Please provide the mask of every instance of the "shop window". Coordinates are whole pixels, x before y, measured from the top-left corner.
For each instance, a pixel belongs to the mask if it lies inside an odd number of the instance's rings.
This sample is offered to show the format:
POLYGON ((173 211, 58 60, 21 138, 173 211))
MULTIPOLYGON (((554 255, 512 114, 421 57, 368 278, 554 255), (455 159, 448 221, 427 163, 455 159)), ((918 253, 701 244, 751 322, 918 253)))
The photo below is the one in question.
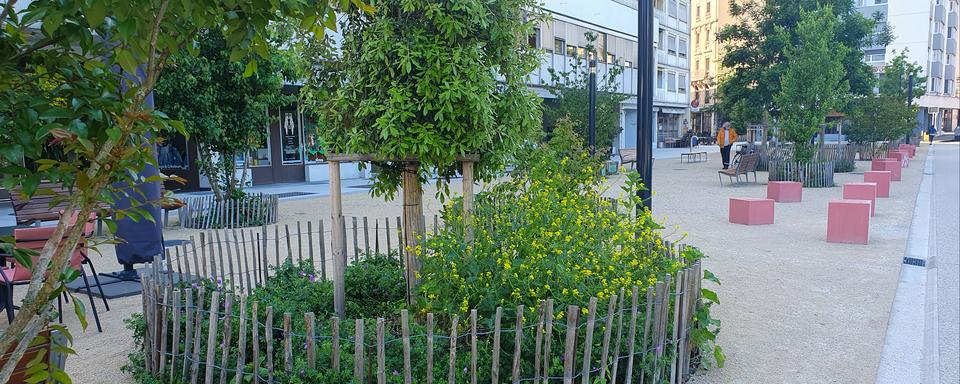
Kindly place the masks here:
POLYGON ((299 117, 296 110, 286 110, 281 112, 280 126, 281 150, 282 164, 298 164, 302 163, 301 125, 299 123, 299 117))
POLYGON ((304 150, 307 163, 316 163, 325 161, 325 146, 319 135, 322 126, 316 122, 313 118, 308 117, 304 117, 303 121, 304 139, 304 150))

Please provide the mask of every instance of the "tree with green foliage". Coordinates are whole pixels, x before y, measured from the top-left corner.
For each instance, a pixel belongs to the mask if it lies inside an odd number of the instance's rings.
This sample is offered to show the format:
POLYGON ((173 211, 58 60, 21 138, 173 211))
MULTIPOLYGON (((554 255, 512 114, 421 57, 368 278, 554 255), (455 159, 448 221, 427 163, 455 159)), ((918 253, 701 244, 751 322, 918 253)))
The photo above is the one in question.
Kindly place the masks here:
POLYGON ((285 76, 292 76, 292 69, 277 47, 283 35, 275 35, 267 41, 268 54, 254 65, 249 65, 232 58, 221 30, 203 30, 197 36, 197 54, 185 52, 171 58, 171 63, 160 77, 156 89, 156 107, 184 124, 186 130, 198 145, 199 157, 195 164, 211 181, 211 189, 217 201, 229 198, 242 190, 243 181, 236 177, 236 156, 250 151, 266 139, 266 130, 271 118, 267 111, 288 104, 294 98, 281 94, 285 76))
POLYGON ((738 22, 723 28, 717 35, 718 41, 726 46, 727 50, 722 60, 722 66, 730 69, 729 75, 724 78, 718 86, 717 107, 721 115, 738 127, 764 122, 766 111, 772 119, 780 118, 780 110, 774 102, 774 96, 780 92, 781 82, 780 77, 792 64, 784 55, 785 47, 799 45, 798 27, 802 13, 814 10, 821 6, 828 6, 837 20, 831 39, 846 48, 846 53, 842 58, 844 79, 850 86, 850 92, 859 95, 870 94, 875 83, 871 68, 862 61, 863 53, 859 48, 870 43, 884 44, 890 40, 889 29, 884 26, 877 34, 875 28, 879 21, 866 18, 857 11, 851 0, 731 0, 730 13, 738 22), (785 36, 777 30, 786 31, 785 36))
POLYGON ((894 97, 906 102, 909 85, 909 78, 912 74, 914 80, 912 96, 916 99, 923 95, 926 90, 926 77, 920 75, 924 72, 922 66, 914 62, 909 62, 906 54, 908 50, 904 49, 885 64, 883 71, 879 78, 878 87, 880 94, 894 97))
POLYGON ((844 107, 849 89, 849 80, 845 78, 844 60, 850 49, 834 38, 841 25, 829 5, 812 11, 801 11, 800 20, 792 34, 796 36, 796 45, 792 44, 792 35, 782 27, 776 27, 776 37, 784 41, 783 60, 791 64, 781 73, 779 90, 774 96, 774 104, 780 113, 779 122, 783 139, 794 143, 794 161, 805 162, 811 160, 816 153, 816 147, 810 139, 819 131, 819 126, 824 123, 827 115, 844 107))
MULTIPOLYGON (((0 154, 9 164, 3 167, 2 185, 27 197, 54 192, 38 188, 42 179, 57 183, 70 191, 69 195, 56 197, 54 202, 65 204, 61 220, 39 253, 14 248, 9 239, 1 245, 5 253, 11 253, 22 268, 30 268, 31 277, 18 313, 0 337, 0 351, 12 351, 0 371, 0 382, 7 382, 31 343, 39 342, 38 331, 48 327, 62 331, 70 340, 69 329, 49 322, 56 317, 53 301, 66 291, 66 283, 80 276, 70 265, 71 256, 83 233, 84 225, 71 225, 72 218, 84 220, 99 209, 102 219, 117 197, 136 184, 157 181, 163 178, 145 179, 137 173, 148 165, 156 165, 154 150, 157 135, 175 129, 185 134, 183 124, 148 106, 147 101, 170 57, 183 51, 196 52, 195 38, 201 31, 215 29, 226 36, 226 45, 235 59, 252 56, 246 65, 255 67, 258 59, 266 59, 266 28, 270 23, 290 18, 296 20, 301 27, 322 35, 337 9, 344 10, 351 2, 319 0, 278 0, 267 2, 221 1, 119 0, 36 0, 21 8, 14 8, 16 0, 0 2, 0 154)), ((41 358, 29 363, 36 383, 50 376, 57 381, 70 382, 62 371, 49 372, 41 358)), ((153 216, 138 208, 113 211, 106 223, 115 231, 115 220, 125 217, 153 221, 153 216)), ((84 327, 82 300, 71 300, 84 327)), ((369 8, 358 0, 351 1, 357 6, 369 8)), ((143 196, 128 196, 143 203, 143 196)), ((58 352, 73 353, 68 347, 58 352)))
MULTIPOLYGON (((571 67, 565 71, 558 71, 552 67, 548 69, 551 79, 550 83, 545 83, 546 88, 555 98, 544 104, 544 116, 545 128, 551 131, 562 118, 569 117, 576 131, 585 141, 588 137, 589 64, 586 58, 575 55, 571 60, 571 67)), ((609 65, 607 71, 597 74, 596 111, 596 145, 599 153, 609 153, 615 139, 622 130, 620 119, 621 104, 628 96, 618 92, 619 76, 624 71, 621 63, 609 65)), ((589 57, 599 57, 595 45, 597 35, 588 31, 585 35, 588 41, 586 48, 589 57)))
POLYGON ((325 122, 327 128, 322 137, 331 152, 373 154, 381 161, 374 162, 378 167, 371 193, 378 196, 392 196, 402 184, 407 247, 416 247, 424 227, 421 198, 423 182, 435 172, 441 190, 460 170, 458 157, 473 154, 479 155, 476 171, 480 180, 493 178, 513 157, 514 152, 540 125, 540 99, 526 86, 525 78, 539 63, 539 51, 526 45, 525 38, 543 18, 535 0, 466 0, 443 2, 427 0, 377 0, 375 13, 352 15, 342 23, 343 40, 338 53, 314 59, 325 67, 312 72, 304 91, 308 108, 325 122))

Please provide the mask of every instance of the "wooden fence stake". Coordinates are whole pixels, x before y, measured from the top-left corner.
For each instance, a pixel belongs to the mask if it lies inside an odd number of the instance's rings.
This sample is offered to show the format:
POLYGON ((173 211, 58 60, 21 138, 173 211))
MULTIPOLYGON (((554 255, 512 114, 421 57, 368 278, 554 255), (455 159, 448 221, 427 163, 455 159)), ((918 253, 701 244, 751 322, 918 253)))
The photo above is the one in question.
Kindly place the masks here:
POLYGON ((220 292, 218 291, 214 291, 211 298, 211 303, 209 309, 208 339, 206 344, 207 348, 204 384, 212 384, 215 366, 217 330, 218 324, 218 315, 220 292))

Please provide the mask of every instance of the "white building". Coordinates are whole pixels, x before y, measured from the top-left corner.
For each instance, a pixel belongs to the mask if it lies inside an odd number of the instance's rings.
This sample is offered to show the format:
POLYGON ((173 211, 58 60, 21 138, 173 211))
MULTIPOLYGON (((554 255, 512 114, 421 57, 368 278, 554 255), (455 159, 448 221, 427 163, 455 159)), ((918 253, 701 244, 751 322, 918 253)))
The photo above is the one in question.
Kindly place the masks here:
MULTIPOLYGON (((570 66, 574 52, 582 52, 586 43, 584 32, 595 32, 598 36, 598 72, 603 75, 611 65, 622 65, 626 68, 619 77, 619 90, 630 97, 622 103, 621 118, 622 133, 615 146, 619 148, 631 148, 636 146, 637 130, 637 35, 638 17, 637 0, 546 0, 543 8, 553 16, 538 28, 535 43, 545 51, 542 66, 531 75, 530 84, 545 98, 552 98, 550 93, 538 87, 543 82, 550 83, 549 67, 563 71, 570 66)), ((690 61, 689 45, 690 37, 688 0, 655 0, 654 46, 657 50, 654 56, 654 140, 655 145, 670 145, 683 134, 683 127, 689 124, 690 116, 689 103, 690 61)))
POLYGON ((920 64, 923 68, 923 75, 927 77, 926 92, 916 101, 921 108, 921 127, 926 128, 932 125, 940 131, 951 131, 957 129, 960 112, 960 93, 957 86, 957 80, 960 75, 958 63, 958 15, 960 8, 957 0, 856 0, 859 11, 869 17, 879 13, 893 29, 894 40, 886 46, 873 46, 864 48, 864 60, 875 68, 879 72, 887 61, 906 49, 908 60, 920 64))

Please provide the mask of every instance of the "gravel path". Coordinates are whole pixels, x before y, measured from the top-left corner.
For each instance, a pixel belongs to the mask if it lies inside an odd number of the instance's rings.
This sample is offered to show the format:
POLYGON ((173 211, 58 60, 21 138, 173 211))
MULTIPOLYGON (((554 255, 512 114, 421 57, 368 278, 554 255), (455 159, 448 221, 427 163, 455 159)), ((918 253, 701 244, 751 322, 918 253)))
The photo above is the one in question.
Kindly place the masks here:
MULTIPOLYGON (((708 163, 681 164, 678 159, 657 159, 654 169, 654 213, 668 224, 667 233, 676 238, 688 232, 685 242, 701 247, 709 257, 704 264, 724 282, 717 288, 721 302, 714 315, 724 322, 719 341, 728 357, 726 367, 697 374, 694 383, 822 382, 865 383, 874 377, 897 279, 920 174, 919 165, 904 170, 904 180, 892 186, 892 198, 881 200, 872 225, 871 244, 866 246, 825 243, 826 202, 840 198, 841 188, 805 189, 803 203, 777 205, 775 225, 750 227, 727 223, 727 198, 732 196, 765 197, 765 182, 737 187, 720 187, 716 174, 720 155, 711 153, 708 163)), ((129 331, 122 326, 122 319, 140 310, 140 297, 111 300, 111 311, 102 314, 105 332, 99 334, 92 326, 85 332, 76 331, 74 348, 80 353, 67 359, 67 370, 77 383, 108 383, 132 381, 119 370, 133 346, 129 331)), ((370 198, 366 193, 352 193, 344 196, 344 215, 400 216, 401 202, 370 198)), ((326 198, 281 201, 281 223, 327 218, 330 210, 326 198)), ((100 272, 119 270, 112 249, 105 249, 103 256, 92 257, 100 272)), ((425 213, 432 216, 441 206, 432 186, 425 187, 425 213)), ((173 228, 166 232, 167 239, 188 238, 198 232, 173 228)), ((837 184, 862 180, 860 173, 837 174, 837 184)), ((608 195, 617 195, 624 176, 612 177, 608 195)), ((80 328, 71 312, 64 318, 71 330, 80 328)), ((912 164, 921 164, 926 152, 923 146, 912 164)), ((459 182, 454 182, 450 190, 459 191, 459 182)), ((858 173, 870 164, 858 163, 858 173)))

